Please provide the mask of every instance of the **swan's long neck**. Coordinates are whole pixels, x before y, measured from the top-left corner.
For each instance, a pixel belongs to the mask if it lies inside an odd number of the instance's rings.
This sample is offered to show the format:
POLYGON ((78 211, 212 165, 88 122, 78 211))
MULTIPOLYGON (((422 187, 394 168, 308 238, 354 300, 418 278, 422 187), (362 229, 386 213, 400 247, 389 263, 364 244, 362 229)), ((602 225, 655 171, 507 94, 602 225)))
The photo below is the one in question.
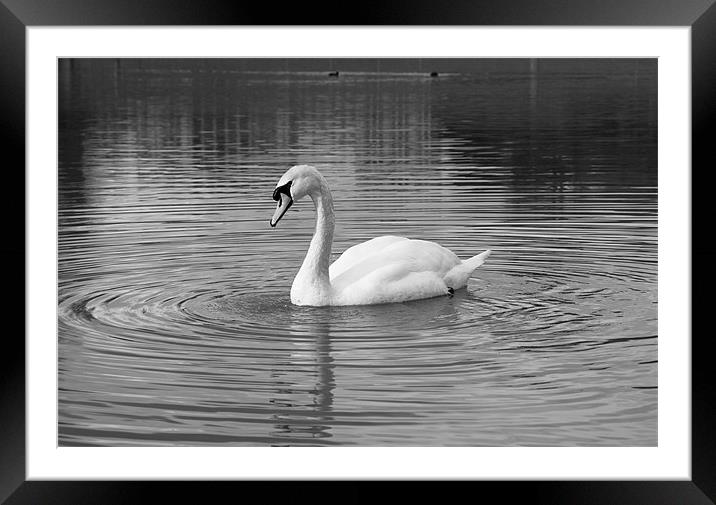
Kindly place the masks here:
POLYGON ((305 267, 319 276, 324 276, 328 279, 331 250, 333 238, 335 222, 332 196, 327 187, 318 196, 312 196, 316 211, 316 224, 315 231, 302 267, 305 267))
POLYGON ((316 214, 316 223, 315 232, 309 246, 306 256, 294 282, 293 288, 298 289, 297 283, 317 296, 322 297, 330 296, 330 285, 329 268, 335 221, 332 196, 326 182, 322 180, 319 189, 310 194, 315 206, 316 214))

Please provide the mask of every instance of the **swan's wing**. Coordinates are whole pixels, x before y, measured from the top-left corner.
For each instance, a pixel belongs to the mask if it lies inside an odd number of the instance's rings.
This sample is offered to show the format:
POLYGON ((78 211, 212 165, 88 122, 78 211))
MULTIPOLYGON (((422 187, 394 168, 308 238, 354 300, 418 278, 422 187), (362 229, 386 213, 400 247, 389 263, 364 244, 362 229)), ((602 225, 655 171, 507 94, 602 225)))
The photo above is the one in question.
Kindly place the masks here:
POLYGON ((402 265, 390 264, 378 268, 349 283, 343 277, 344 281, 332 286, 334 290, 333 298, 337 305, 357 305, 398 302, 434 297, 447 294, 447 286, 441 277, 433 272, 427 271, 407 272, 402 265))
POLYGON ((347 249, 329 268, 329 274, 332 279, 340 275, 358 263, 370 257, 379 253, 389 246, 397 242, 409 240, 403 237, 387 235, 374 238, 365 242, 357 244, 347 249))
POLYGON ((418 240, 404 240, 395 242, 357 261, 338 275, 331 275, 331 284, 337 296, 356 300, 365 298, 372 300, 364 303, 377 303, 375 299, 382 301, 397 301, 421 298, 443 294, 447 287, 443 279, 446 273, 460 263, 459 258, 449 250, 433 242, 418 240))

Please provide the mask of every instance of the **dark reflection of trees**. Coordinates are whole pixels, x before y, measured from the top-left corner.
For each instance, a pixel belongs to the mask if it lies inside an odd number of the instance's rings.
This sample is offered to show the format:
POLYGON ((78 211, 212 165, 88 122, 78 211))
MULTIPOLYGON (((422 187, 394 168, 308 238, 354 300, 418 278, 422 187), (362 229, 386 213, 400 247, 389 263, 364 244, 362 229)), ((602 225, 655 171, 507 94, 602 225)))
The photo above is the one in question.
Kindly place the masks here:
POLYGON ((456 86, 448 94, 465 105, 457 108, 448 100, 436 100, 431 113, 444 126, 438 135, 463 140, 454 146, 455 156, 474 169, 457 172, 458 177, 464 176, 464 184, 470 185, 481 166, 489 165, 509 169, 505 174, 510 185, 518 190, 550 190, 558 193, 572 187, 609 189, 615 187, 656 185, 656 62, 644 60, 605 60, 567 61, 533 60, 523 71, 472 77, 470 82, 456 86))
MULTIPOLYGON (((467 186, 504 185, 518 191, 547 191, 556 195, 574 188, 603 188, 653 186, 656 182, 656 62, 651 60, 503 60, 394 62, 394 68, 410 72, 431 67, 441 71, 439 79, 420 74, 365 74, 331 79, 322 73, 326 62, 221 60, 64 60, 60 62, 60 197, 73 191, 81 199, 88 175, 101 179, 101 169, 88 162, 99 157, 103 163, 141 174, 152 167, 160 167, 168 173, 180 168, 200 172, 206 184, 220 172, 229 176, 237 170, 247 173, 260 165, 283 168, 295 163, 310 163, 345 171, 354 186, 389 182, 388 188, 447 177, 450 184, 467 186), (301 65, 318 73, 258 73, 247 70, 301 70, 301 65), (445 73, 451 65, 463 73, 445 73), (446 175, 443 167, 460 167, 446 175)), ((335 61, 342 68, 376 70, 376 61, 335 61)), ((389 62, 380 61, 380 69, 389 69, 389 62)))
MULTIPOLYGON (((85 117, 77 75, 73 75, 71 60, 61 58, 58 62, 58 147, 59 175, 58 182, 60 194, 64 194, 75 189, 83 187, 84 175, 82 160, 83 152, 82 133, 81 126, 85 117)), ((85 191, 76 191, 75 198, 82 198, 85 191)), ((59 204, 63 203, 61 198, 59 204)))
POLYGON ((136 154, 148 161, 170 161, 172 150, 181 149, 201 169, 221 168, 242 160, 248 153, 274 153, 277 163, 292 163, 305 156, 317 163, 330 161, 340 165, 356 164, 360 166, 383 163, 393 170, 402 168, 418 152, 429 155, 430 137, 429 98, 432 81, 426 77, 377 77, 329 79, 322 75, 258 74, 242 72, 243 61, 178 60, 100 60, 74 60, 66 75, 72 80, 73 91, 83 101, 61 102, 61 114, 68 118, 66 131, 74 130, 76 142, 94 140, 121 147, 113 156, 136 154))

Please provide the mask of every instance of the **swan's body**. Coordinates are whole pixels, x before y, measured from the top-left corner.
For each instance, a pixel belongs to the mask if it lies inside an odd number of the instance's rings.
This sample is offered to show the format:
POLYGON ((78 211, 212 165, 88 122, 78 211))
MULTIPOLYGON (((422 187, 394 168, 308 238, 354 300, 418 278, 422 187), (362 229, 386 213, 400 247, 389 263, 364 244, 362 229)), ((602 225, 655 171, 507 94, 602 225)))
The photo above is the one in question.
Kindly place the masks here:
POLYGON ((398 302, 447 295, 450 291, 464 287, 473 272, 490 254, 489 250, 462 262, 452 251, 432 242, 395 236, 381 236, 353 246, 346 250, 333 264, 329 264, 334 226, 333 200, 325 178, 313 167, 301 165, 290 168, 280 180, 274 192, 274 199, 279 202, 270 225, 275 226, 293 202, 308 194, 312 199, 317 211, 316 230, 303 263, 291 286, 291 302, 297 305, 323 306, 328 305, 359 305, 398 302))

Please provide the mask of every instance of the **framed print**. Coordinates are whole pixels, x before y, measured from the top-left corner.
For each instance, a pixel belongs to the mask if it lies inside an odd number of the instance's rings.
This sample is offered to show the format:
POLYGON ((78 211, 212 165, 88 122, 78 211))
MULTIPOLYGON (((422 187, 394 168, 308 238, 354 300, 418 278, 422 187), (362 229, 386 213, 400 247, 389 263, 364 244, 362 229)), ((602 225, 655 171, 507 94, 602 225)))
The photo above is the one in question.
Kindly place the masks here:
POLYGON ((73 502, 88 494, 101 502, 130 501, 152 490, 188 492, 187 480, 220 481, 229 488, 288 480, 308 491, 327 481, 349 481, 343 488, 357 502, 382 481, 442 481, 483 489, 510 500, 526 495, 545 503, 709 503, 715 496, 708 332, 695 326, 713 270, 711 245, 694 229, 711 214, 696 196, 707 188, 708 141, 713 133, 715 8, 708 2, 652 6, 637 1, 618 13, 577 3, 567 12, 546 1, 542 9, 466 4, 434 13, 427 5, 360 13, 350 24, 310 22, 305 13, 287 24, 264 13, 220 4, 197 13, 196 4, 114 6, 4 2, 3 15, 5 103, 8 149, 25 169, 25 249, 7 246, 8 266, 25 255, 26 331, 5 358, 2 498, 10 503, 73 502))

